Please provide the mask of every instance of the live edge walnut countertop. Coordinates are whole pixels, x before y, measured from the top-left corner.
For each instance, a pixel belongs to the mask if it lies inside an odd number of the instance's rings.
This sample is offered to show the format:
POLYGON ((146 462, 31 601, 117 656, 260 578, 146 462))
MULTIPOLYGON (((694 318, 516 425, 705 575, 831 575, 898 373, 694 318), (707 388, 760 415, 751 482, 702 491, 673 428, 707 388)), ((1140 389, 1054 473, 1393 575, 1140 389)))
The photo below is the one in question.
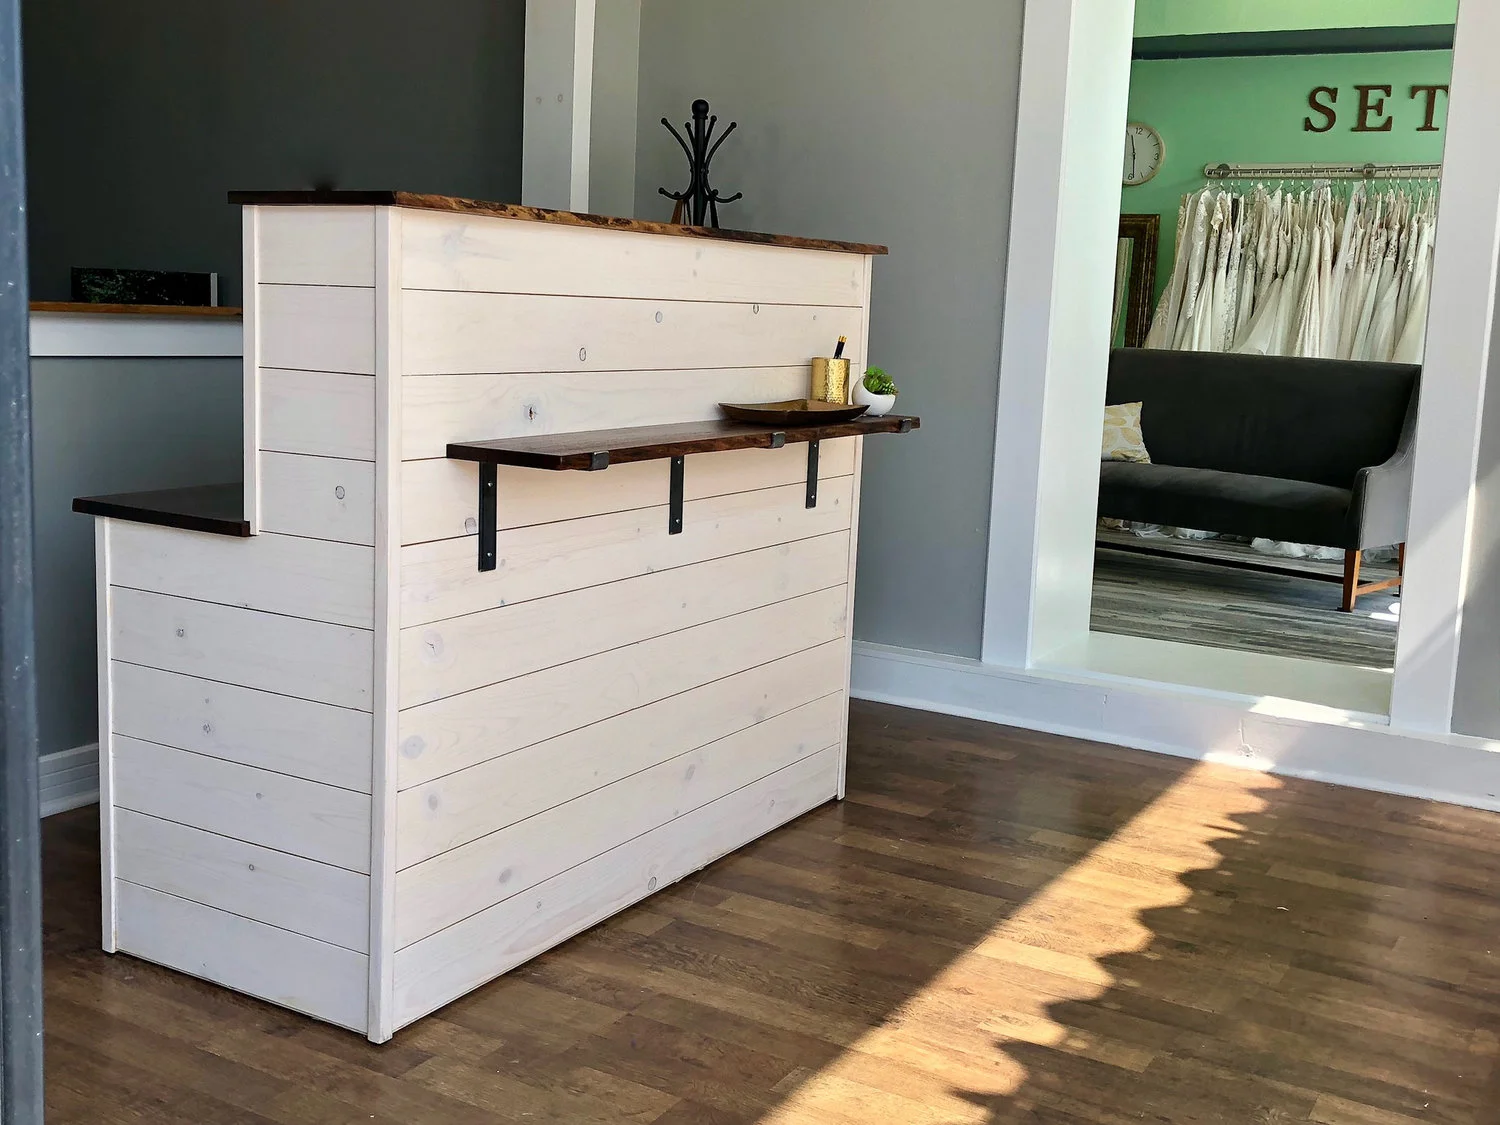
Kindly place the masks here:
POLYGON ((564 225, 757 244, 868 255, 887 255, 885 246, 666 223, 576 213, 446 196, 393 191, 332 190, 328 191, 238 191, 229 193, 230 204, 252 206, 394 206, 564 225))

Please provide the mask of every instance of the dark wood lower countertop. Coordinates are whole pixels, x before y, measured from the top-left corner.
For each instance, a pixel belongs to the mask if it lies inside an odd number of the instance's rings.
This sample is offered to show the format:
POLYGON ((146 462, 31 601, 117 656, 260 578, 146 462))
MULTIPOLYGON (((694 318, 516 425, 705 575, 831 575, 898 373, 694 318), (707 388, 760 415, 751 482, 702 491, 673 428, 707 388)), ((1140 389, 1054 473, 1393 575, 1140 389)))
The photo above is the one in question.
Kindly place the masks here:
POLYGON ((72 509, 78 513, 235 537, 250 537, 250 525, 244 514, 244 486, 242 481, 171 489, 74 498, 72 509))
POLYGON ((230 306, 193 306, 125 304, 61 301, 31 301, 29 306, 30 312, 57 313, 91 315, 110 315, 196 317, 215 319, 237 319, 243 316, 243 308, 230 306))

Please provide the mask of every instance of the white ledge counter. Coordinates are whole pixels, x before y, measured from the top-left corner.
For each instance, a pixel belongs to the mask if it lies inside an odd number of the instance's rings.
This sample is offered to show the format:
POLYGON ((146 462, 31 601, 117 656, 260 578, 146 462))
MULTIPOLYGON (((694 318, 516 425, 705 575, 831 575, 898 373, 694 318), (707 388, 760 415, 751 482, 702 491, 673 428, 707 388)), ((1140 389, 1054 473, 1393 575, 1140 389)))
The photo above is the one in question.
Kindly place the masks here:
POLYGON ((721 423, 718 404, 805 396, 810 362, 846 335, 855 371, 865 360, 873 247, 637 223, 398 193, 238 196, 245 209, 245 475, 243 483, 74 502, 97 519, 104 944, 386 1041, 400 1027, 843 792, 859 470, 865 434, 912 430, 915 418, 784 429, 721 423))

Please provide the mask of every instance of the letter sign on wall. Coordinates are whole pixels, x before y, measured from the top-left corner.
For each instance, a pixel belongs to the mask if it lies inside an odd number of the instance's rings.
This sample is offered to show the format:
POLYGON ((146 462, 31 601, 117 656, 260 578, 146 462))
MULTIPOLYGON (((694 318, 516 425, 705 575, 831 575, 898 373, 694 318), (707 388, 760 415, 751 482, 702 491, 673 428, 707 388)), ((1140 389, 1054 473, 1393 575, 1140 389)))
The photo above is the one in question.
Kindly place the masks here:
MULTIPOLYGON (((1358 98, 1351 132, 1392 132, 1396 124, 1396 114, 1387 104, 1394 95, 1392 85, 1358 84, 1353 87, 1358 98)), ((1317 133, 1331 132, 1338 123, 1338 103, 1340 91, 1337 87, 1319 86, 1308 95, 1308 105, 1314 113, 1304 118, 1303 131, 1317 133)), ((1438 132, 1441 128, 1436 122, 1439 94, 1448 95, 1448 84, 1412 85, 1409 91, 1410 100, 1423 103, 1423 122, 1414 129, 1418 132, 1438 132)))

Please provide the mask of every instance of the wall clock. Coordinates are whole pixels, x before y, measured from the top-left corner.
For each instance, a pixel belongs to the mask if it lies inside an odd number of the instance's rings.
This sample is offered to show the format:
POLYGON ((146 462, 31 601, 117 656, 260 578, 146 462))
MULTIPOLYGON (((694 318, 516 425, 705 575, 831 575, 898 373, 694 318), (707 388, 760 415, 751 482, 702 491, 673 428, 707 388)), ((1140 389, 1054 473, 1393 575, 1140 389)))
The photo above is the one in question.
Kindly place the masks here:
POLYGON ((1151 126, 1140 123, 1127 124, 1124 152, 1123 181, 1124 186, 1138 186, 1149 181, 1159 172, 1165 157, 1165 144, 1160 134, 1151 126))

